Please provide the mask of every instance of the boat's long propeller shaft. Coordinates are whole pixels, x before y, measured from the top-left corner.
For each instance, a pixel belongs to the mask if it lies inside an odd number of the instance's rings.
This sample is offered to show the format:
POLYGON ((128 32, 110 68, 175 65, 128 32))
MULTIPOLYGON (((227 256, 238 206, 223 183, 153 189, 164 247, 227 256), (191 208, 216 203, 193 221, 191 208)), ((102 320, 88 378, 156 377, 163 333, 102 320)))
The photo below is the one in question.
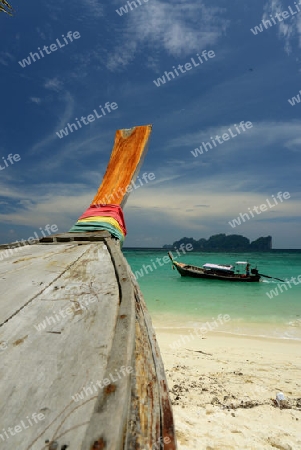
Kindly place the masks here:
POLYGON ((286 281, 279 278, 269 276, 259 273, 257 274, 263 277, 274 279, 282 282, 284 282, 286 281))

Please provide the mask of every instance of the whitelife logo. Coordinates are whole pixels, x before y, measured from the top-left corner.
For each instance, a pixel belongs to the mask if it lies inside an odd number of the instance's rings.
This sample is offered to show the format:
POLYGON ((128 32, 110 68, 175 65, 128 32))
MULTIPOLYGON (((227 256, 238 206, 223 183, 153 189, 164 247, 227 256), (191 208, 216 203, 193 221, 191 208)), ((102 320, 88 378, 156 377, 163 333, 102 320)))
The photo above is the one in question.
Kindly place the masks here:
POLYGON ((17 162, 21 160, 21 158, 19 154, 14 154, 14 156, 11 152, 6 158, 4 157, 2 157, 3 162, 4 166, 3 167, 0 163, 0 170, 5 170, 5 168, 9 167, 9 166, 14 164, 14 162, 17 162))
MULTIPOLYGON (((16 241, 10 244, 11 245, 15 245, 12 247, 8 247, 4 250, 0 250, 0 261, 12 255, 25 248, 26 248, 27 245, 31 245, 35 243, 36 241, 40 239, 39 235, 35 231, 34 234, 35 237, 29 237, 27 240, 21 239, 21 241, 16 241)), ((53 233, 55 233, 59 230, 56 224, 51 225, 47 223, 44 230, 40 227, 42 237, 47 237, 44 231, 47 232, 48 236, 53 233)))
POLYGON ((185 344, 189 343, 194 340, 196 336, 201 339, 208 331, 214 331, 218 328, 225 323, 229 322, 231 319, 230 315, 224 314, 226 315, 218 314, 217 320, 212 316, 213 322, 208 322, 201 324, 200 328, 193 328, 194 335, 191 331, 189 335, 181 335, 179 339, 168 345, 174 350, 181 348, 185 344))
POLYGON ((69 31, 67 34, 67 38, 63 35, 62 36, 63 40, 66 44, 62 43, 59 39, 56 39, 56 44, 54 43, 49 46, 44 45, 43 49, 42 50, 39 46, 38 49, 39 53, 34 53, 30 52, 29 56, 21 61, 18 62, 22 68, 24 68, 32 64, 31 63, 31 62, 35 62, 40 59, 45 57, 44 51, 47 55, 59 50, 58 49, 58 48, 62 48, 70 44, 68 43, 73 42, 73 39, 77 40, 81 37, 80 33, 77 31, 73 32, 69 31), (67 40, 68 37, 69 41, 67 40))
MULTIPOLYGON (((116 10, 115 10, 119 16, 122 16, 132 10, 138 8, 138 6, 140 6, 144 4, 140 1, 142 0, 135 0, 137 1, 127 1, 127 4, 126 4, 118 9, 116 10)), ((147 3, 150 0, 143 0, 145 2, 143 3, 147 3)))
POLYGON ((153 83, 158 87, 173 79, 177 76, 178 77, 182 74, 183 74, 192 69, 199 66, 209 59, 213 58, 216 56, 214 51, 210 50, 210 51, 203 50, 201 54, 201 57, 197 52, 197 58, 199 62, 195 61, 193 57, 189 60, 192 62, 188 62, 183 65, 179 64, 177 68, 173 65, 173 71, 169 72, 165 71, 163 76, 158 78, 156 79, 158 80, 153 80, 153 83))
POLYGON ((257 35, 262 32, 266 29, 283 21, 284 20, 297 14, 301 11, 299 7, 300 4, 301 6, 301 0, 299 0, 299 3, 294 2, 295 8, 296 6, 296 11, 293 10, 291 6, 287 6, 289 11, 284 11, 277 13, 274 17, 270 15, 271 20, 268 19, 266 20, 263 19, 261 24, 250 29, 251 32, 255 35, 257 35), (275 19, 279 20, 278 21, 277 23, 275 19))
POLYGON ((81 122, 85 125, 89 125, 90 123, 95 121, 95 118, 99 119, 106 115, 104 108, 106 109, 108 113, 112 112, 112 110, 114 110, 118 109, 118 104, 115 102, 106 102, 103 109, 102 105, 98 105, 103 115, 99 115, 95 108, 93 111, 94 114, 90 114, 87 116, 82 116, 79 120, 76 116, 75 121, 77 122, 77 126, 75 123, 68 123, 66 127, 58 132, 56 132, 56 135, 61 139, 69 135, 69 131, 72 133, 78 130, 78 128, 82 128, 82 124, 79 122, 81 122))
MULTIPOLYGON (((252 208, 248 208, 249 215, 248 213, 240 213, 238 217, 228 222, 232 228, 234 228, 242 223, 241 218, 244 223, 246 220, 250 220, 250 218, 249 213, 253 219, 255 217, 251 209, 252 208)), ((266 199, 267 204, 264 203, 259 206, 254 206, 253 209, 254 212, 259 215, 262 211, 263 212, 267 211, 268 207, 272 208, 279 204, 278 203, 274 195, 272 195, 272 200, 273 198, 274 203, 270 203, 269 199, 266 199)), ((285 200, 289 199, 290 197, 290 193, 288 192, 284 192, 283 194, 280 190, 276 196, 280 202, 281 204, 285 200)))
POLYGON ((95 382, 91 381, 88 386, 84 387, 81 391, 77 393, 72 396, 73 401, 76 402, 83 400, 88 396, 92 396, 94 393, 98 393, 98 389, 103 389, 113 383, 116 383, 124 377, 132 373, 134 369, 130 366, 121 366, 119 370, 115 369, 115 373, 110 373, 108 378, 104 378, 102 381, 98 380, 94 383, 95 382), (118 376, 115 379, 114 376, 118 376))
POLYGON ((107 204, 111 203, 117 199, 120 195, 125 196, 127 192, 128 193, 132 192, 134 190, 139 188, 145 184, 148 184, 148 180, 152 181, 156 178, 154 173, 150 172, 152 173, 144 173, 141 177, 142 181, 138 175, 136 182, 137 182, 137 186, 133 180, 132 180, 129 185, 127 185, 124 189, 122 188, 118 188, 118 190, 114 190, 112 194, 108 194, 103 198, 99 201, 99 204, 107 204), (138 184, 139 181, 139 186, 138 184))
POLYGON ((294 105, 300 103, 301 99, 300 94, 301 94, 301 90, 299 90, 299 94, 298 92, 297 96, 292 97, 291 99, 288 99, 288 103, 289 102, 291 106, 296 106, 294 105))
POLYGON ((281 284, 279 282, 277 285, 276 289, 272 289, 268 292, 266 292, 266 294, 271 300, 274 296, 278 296, 279 295, 278 288, 281 294, 282 292, 283 294, 283 288, 286 292, 290 287, 290 289, 292 288, 291 281, 295 286, 301 284, 301 275, 298 275, 298 277, 291 277, 291 280, 281 284), (298 280, 298 281, 295 280, 299 279, 298 280), (288 284, 289 288, 287 286, 288 284))
MULTIPOLYGON (((20 424, 16 425, 13 427, 8 427, 7 429, 3 429, 0 434, 0 437, 4 443, 6 439, 7 441, 12 436, 16 436, 14 435, 21 432, 24 430, 29 428, 29 426, 33 426, 39 422, 37 421, 41 421, 45 419, 45 417, 43 413, 33 413, 30 419, 29 415, 25 418, 28 420, 21 420, 20 424), (9 432, 10 434, 7 433, 9 432)), ((16 447, 12 444, 15 449, 16 447)))
MULTIPOLYGON (((158 268, 152 258, 151 260, 152 266, 149 264, 145 265, 144 263, 140 271, 139 270, 135 271, 134 276, 136 280, 137 280, 145 275, 148 275, 149 271, 153 272, 154 268, 156 271, 158 268)), ((164 256, 161 258, 156 257, 156 261, 158 265, 159 266, 161 267, 171 262, 169 256, 164 256), (163 262, 160 261, 162 260, 163 262)), ((182 243, 180 246, 180 249, 185 255, 187 250, 187 252, 194 250, 192 244, 186 244, 186 245, 182 243)), ((181 256, 181 254, 177 248, 173 249, 177 252, 178 256, 181 256)), ((175 258, 170 250, 170 252, 172 257, 174 260, 175 258)))
MULTIPOLYGON (((248 129, 252 128, 253 126, 252 122, 248 121, 245 124, 242 120, 239 125, 234 124, 235 130, 236 130, 238 134, 233 133, 231 128, 228 128, 229 134, 224 132, 221 136, 216 134, 215 138, 211 137, 210 138, 214 146, 217 147, 216 139, 219 144, 222 144, 227 141, 237 136, 242 133, 238 127, 240 127, 243 132, 245 132, 247 128, 248 129)), ((204 152, 202 148, 203 147, 206 153, 208 150, 213 148, 210 142, 202 142, 202 143, 199 148, 197 148, 191 151, 192 155, 195 157, 204 153, 204 152)))

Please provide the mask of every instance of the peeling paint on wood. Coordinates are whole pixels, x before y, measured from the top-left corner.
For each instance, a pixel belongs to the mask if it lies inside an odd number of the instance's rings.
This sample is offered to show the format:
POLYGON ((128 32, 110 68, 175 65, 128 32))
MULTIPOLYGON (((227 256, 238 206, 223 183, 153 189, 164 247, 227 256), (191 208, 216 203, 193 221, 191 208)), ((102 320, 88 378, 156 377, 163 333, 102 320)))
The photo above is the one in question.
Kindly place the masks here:
POLYGON ((152 129, 152 125, 134 127, 127 130, 117 130, 113 148, 108 166, 101 185, 91 204, 109 203, 108 198, 113 198, 113 203, 124 207, 129 193, 126 189, 131 183, 135 181, 138 174, 147 150, 147 145, 152 129))

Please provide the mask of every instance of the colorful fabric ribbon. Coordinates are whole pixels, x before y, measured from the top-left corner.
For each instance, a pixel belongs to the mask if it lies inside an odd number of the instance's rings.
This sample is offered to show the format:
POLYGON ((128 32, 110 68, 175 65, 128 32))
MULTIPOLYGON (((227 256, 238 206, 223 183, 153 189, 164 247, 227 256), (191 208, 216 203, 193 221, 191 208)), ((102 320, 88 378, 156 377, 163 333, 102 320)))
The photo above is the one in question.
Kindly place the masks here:
POLYGON ((80 217, 76 223, 68 232, 78 232, 93 231, 106 230, 108 231, 122 242, 123 242, 127 232, 122 209, 119 205, 108 204, 104 205, 91 205, 80 217))

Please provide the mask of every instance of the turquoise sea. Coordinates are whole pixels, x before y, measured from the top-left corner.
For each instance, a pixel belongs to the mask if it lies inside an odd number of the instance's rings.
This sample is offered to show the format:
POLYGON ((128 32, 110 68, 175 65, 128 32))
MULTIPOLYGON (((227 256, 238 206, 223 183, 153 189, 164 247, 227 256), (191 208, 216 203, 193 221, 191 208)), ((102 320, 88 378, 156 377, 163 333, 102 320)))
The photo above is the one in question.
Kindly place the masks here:
MULTIPOLYGON (((215 323, 215 331, 248 335, 301 340, 301 282, 296 285, 292 282, 292 277, 296 278, 295 283, 301 278, 301 250, 276 250, 266 253, 211 253, 193 252, 174 258, 181 262, 188 263, 200 266, 207 262, 221 264, 230 264, 236 261, 249 261, 252 265, 256 265, 260 273, 290 281, 291 285, 263 277, 260 283, 236 283, 188 278, 182 277, 176 270, 172 270, 171 262, 165 263, 162 258, 167 254, 167 250, 159 249, 123 249, 124 254, 134 273, 140 270, 140 275, 137 280, 143 293, 155 327, 176 328, 187 328, 200 327, 205 322, 215 323), (219 314, 231 316, 227 324, 223 319, 217 320, 219 314), (153 271, 148 268, 144 269, 148 265, 152 267, 153 271), (156 258, 161 258, 160 265, 156 258)), ((177 253, 173 251, 174 257, 177 253)))

